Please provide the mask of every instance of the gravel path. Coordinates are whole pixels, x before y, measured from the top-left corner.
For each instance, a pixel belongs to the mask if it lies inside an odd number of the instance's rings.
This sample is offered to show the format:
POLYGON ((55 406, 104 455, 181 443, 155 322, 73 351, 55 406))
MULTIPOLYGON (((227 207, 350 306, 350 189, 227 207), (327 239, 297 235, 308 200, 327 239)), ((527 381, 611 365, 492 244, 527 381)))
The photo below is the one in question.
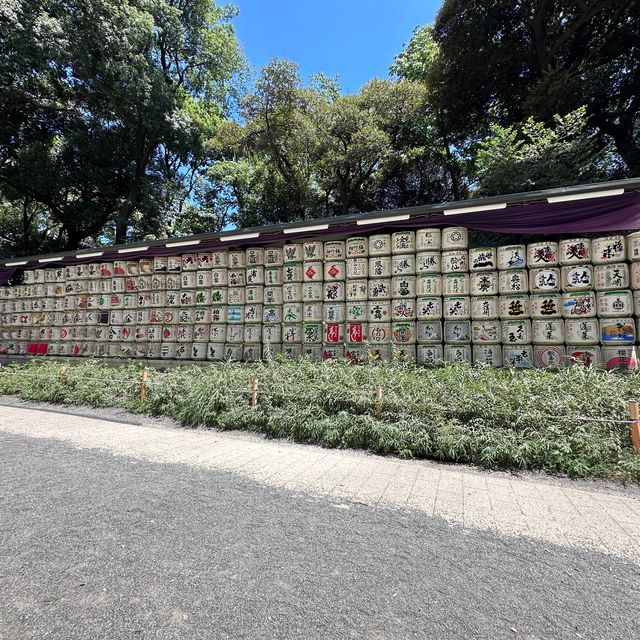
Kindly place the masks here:
MULTIPOLYGON (((3 430, 0 434, 0 638, 4 640, 153 639, 428 638, 627 639, 637 637, 640 567, 626 560, 592 551, 454 526, 421 511, 336 501, 335 496, 290 491, 215 468, 114 454, 111 449, 79 448, 77 441, 12 434, 6 427, 6 410, 1 410, 3 430)), ((84 430, 128 429, 141 442, 146 440, 140 428, 96 421, 84 430)), ((54 415, 50 428, 62 428, 70 418, 54 415)), ((155 429, 157 439, 168 433, 155 429)), ((224 434, 204 434, 219 439, 224 434)))

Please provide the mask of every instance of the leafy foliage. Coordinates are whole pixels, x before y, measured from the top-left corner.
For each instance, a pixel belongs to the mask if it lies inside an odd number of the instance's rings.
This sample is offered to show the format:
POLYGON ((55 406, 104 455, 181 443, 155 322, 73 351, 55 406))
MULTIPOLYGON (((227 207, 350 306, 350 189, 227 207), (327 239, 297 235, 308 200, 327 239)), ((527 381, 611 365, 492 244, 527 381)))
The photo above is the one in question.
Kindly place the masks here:
POLYGON ((399 363, 394 364, 354 366, 341 362, 275 361, 248 365, 230 363, 173 368, 163 372, 150 370, 148 400, 141 405, 138 384, 142 363, 113 368, 98 361, 82 361, 65 369, 64 382, 60 382, 61 362, 39 361, 0 369, 0 393, 15 394, 29 400, 120 407, 174 418, 184 426, 253 430, 272 436, 316 443, 329 447, 365 448, 378 453, 480 464, 489 467, 537 469, 579 477, 604 477, 640 483, 640 456, 632 449, 629 435, 627 402, 640 396, 640 378, 575 367, 556 373, 541 371, 496 370, 454 365, 432 370, 399 363), (374 391, 378 385, 384 389, 381 420, 374 419, 374 391), (248 406, 252 378, 259 378, 258 408, 248 406))

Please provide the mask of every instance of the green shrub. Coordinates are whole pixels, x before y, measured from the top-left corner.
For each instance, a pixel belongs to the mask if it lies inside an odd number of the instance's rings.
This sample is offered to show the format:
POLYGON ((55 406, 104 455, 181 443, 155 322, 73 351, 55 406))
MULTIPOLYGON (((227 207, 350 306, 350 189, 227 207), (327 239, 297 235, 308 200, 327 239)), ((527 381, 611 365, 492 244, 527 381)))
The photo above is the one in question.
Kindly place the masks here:
POLYGON ((473 463, 489 467, 547 470, 579 477, 606 477, 640 483, 640 457, 631 447, 628 423, 628 400, 640 397, 640 378, 575 367, 556 373, 534 370, 491 369, 452 365, 433 370, 400 363, 358 366, 333 361, 318 363, 280 360, 251 364, 226 363, 172 368, 163 372, 150 369, 147 400, 140 402, 139 383, 143 362, 111 367, 100 361, 79 361, 65 367, 59 361, 34 360, 24 365, 12 365, 0 368, 0 393, 17 395, 27 400, 119 408, 171 417, 184 426, 254 430, 270 436, 316 443, 329 447, 351 447, 407 457, 429 457, 440 460, 473 463), (374 418, 374 391, 379 385, 384 391, 380 421, 374 418), (258 407, 250 408, 251 379, 259 379, 258 407))

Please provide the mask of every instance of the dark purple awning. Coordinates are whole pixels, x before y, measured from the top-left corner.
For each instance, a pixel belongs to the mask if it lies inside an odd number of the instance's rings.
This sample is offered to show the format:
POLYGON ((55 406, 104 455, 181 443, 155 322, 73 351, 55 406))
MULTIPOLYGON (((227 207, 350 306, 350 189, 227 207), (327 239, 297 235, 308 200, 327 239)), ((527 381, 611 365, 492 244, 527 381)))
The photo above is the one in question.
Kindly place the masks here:
MULTIPOLYGON (((640 229, 640 193, 628 192, 621 195, 549 204, 546 200, 519 204, 510 204, 504 209, 445 216, 442 212, 422 214, 411 213, 410 220, 361 225, 351 216, 342 222, 339 217, 331 220, 329 229, 310 233, 285 235, 282 228, 264 228, 259 237, 233 242, 223 242, 217 237, 202 237, 197 246, 175 248, 153 243, 145 250, 122 254, 112 247, 96 249, 104 252, 101 257, 79 258, 74 255, 64 256, 61 261, 40 263, 35 258, 25 265, 0 267, 0 284, 7 282, 17 270, 52 267, 62 265, 132 259, 146 257, 176 255, 180 253, 216 250, 222 248, 255 246, 297 241, 298 239, 318 237, 325 238, 345 237, 351 235, 366 235, 377 231, 393 229, 412 229, 426 227, 463 226, 470 229, 503 234, 550 235, 563 236, 587 233, 640 229)), ((403 210, 395 210, 393 216, 402 215, 403 210)))

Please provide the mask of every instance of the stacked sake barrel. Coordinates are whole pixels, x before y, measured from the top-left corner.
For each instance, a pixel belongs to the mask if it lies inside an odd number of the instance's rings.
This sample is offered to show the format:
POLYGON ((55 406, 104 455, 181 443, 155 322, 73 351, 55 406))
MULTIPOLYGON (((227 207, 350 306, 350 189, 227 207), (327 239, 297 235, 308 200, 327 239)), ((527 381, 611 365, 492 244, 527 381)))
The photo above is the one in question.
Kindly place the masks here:
POLYGON ((345 358, 355 362, 396 357, 431 366, 443 361, 501 366, 553 368, 577 361, 615 367, 635 362, 636 317, 640 316, 640 234, 609 236, 592 240, 584 238, 468 249, 467 229, 453 227, 401 231, 337 240, 296 242, 274 247, 255 247, 24 271, 24 285, 0 288, 0 351, 12 354, 96 355, 149 358, 209 360, 229 359, 251 361, 282 352, 290 357, 345 358))

